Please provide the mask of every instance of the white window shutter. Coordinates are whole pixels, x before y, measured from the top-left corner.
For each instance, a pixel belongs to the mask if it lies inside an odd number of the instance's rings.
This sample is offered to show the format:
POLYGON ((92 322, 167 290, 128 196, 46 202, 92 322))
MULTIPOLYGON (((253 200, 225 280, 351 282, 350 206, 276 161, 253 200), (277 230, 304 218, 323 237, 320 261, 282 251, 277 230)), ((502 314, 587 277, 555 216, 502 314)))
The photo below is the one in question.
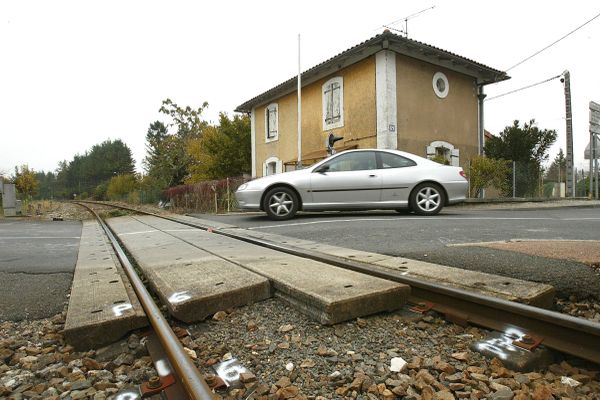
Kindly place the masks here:
POLYGON ((329 123, 330 123, 333 116, 332 111, 333 113, 333 98, 332 85, 328 85, 326 88, 324 95, 324 99, 326 103, 326 114, 325 118, 328 124, 329 123))
POLYGON ((272 134, 276 134, 277 130, 277 112, 275 108, 274 108, 269 111, 269 125, 270 133, 272 134))
POLYGON ((276 163, 276 173, 279 173, 283 172, 282 169, 282 161, 280 160, 279 159, 276 163))
POLYGON ((340 100, 340 94, 339 84, 334 83, 332 86, 332 113, 331 118, 333 118, 332 122, 336 122, 339 121, 340 115, 340 105, 341 107, 340 100), (335 89, 333 88, 336 87, 335 89))
POLYGON ((262 176, 267 176, 268 174, 268 165, 267 163, 263 163, 263 172, 262 176))
POLYGON ((459 166, 459 149, 452 149, 451 152, 451 165, 454 166, 459 166))
POLYGON ((431 156, 431 157, 435 156, 436 151, 434 146, 427 146, 426 148, 426 152, 427 156, 431 156))

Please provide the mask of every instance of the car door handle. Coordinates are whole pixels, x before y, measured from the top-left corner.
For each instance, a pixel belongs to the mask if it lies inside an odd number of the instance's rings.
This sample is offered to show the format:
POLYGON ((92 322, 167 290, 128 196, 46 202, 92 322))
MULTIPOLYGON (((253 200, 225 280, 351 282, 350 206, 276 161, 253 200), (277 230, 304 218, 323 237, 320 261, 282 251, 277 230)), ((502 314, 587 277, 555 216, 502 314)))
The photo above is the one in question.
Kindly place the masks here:
POLYGON ((370 174, 369 177, 372 178, 376 177, 376 175, 374 174, 370 174))

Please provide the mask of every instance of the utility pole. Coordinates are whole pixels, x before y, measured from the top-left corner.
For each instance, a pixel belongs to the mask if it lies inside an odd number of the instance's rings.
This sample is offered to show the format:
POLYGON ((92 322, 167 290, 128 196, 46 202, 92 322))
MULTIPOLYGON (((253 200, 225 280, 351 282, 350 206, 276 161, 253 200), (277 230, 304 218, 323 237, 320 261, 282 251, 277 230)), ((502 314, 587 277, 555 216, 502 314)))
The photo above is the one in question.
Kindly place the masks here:
POLYGON ((573 131, 572 120, 571 99, 570 78, 570 74, 568 70, 563 71, 563 78, 561 79, 564 83, 564 88, 566 112, 566 165, 566 175, 565 179, 566 183, 566 197, 575 197, 574 191, 575 183, 574 185, 573 156, 573 131))
POLYGON ((594 197, 598 199, 598 179, 599 181, 598 172, 598 153, 600 149, 597 148, 597 143, 598 139, 596 135, 600 134, 600 104, 590 101, 589 105, 590 113, 590 145, 589 143, 590 167, 589 178, 590 198, 594 197), (594 190, 594 179, 595 181, 595 193, 594 190))
POLYGON ((297 137, 297 146, 298 156, 296 168, 298 170, 303 168, 302 159, 302 131, 301 108, 301 64, 300 57, 301 53, 300 40, 300 34, 298 34, 298 68, 297 91, 298 98, 297 101, 297 137))

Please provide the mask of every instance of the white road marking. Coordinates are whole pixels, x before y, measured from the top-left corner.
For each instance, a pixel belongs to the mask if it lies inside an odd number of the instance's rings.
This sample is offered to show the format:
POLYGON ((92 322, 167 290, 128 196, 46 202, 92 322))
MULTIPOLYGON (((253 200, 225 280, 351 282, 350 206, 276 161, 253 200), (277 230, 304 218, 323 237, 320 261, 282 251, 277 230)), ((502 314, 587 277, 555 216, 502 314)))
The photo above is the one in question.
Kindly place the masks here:
POLYGON ((600 220, 600 218, 592 217, 588 218, 564 218, 560 220, 569 221, 578 221, 595 220, 600 220))
POLYGON ((488 220, 492 221, 501 220, 521 220, 525 221, 532 220, 565 221, 574 220, 578 221, 587 220, 600 220, 600 218, 571 218, 573 219, 563 218, 537 217, 407 217, 389 217, 385 218, 367 218, 345 219, 338 219, 302 222, 274 225, 260 226, 245 228, 252 230, 260 229, 281 228, 285 227, 333 223, 348 222, 381 221, 408 221, 413 220, 426 221, 449 220, 488 220))
POLYGON ((136 235, 150 233, 159 232, 159 230, 149 230, 147 231, 139 231, 135 232, 123 233, 118 234, 118 236, 123 236, 136 235))
POLYGON ((464 247, 484 245, 503 244, 511 243, 528 242, 572 242, 595 243, 600 242, 599 240, 577 239, 534 239, 518 238, 514 238, 516 239, 511 239, 495 241, 473 242, 461 243, 447 244, 448 247, 464 247))
POLYGON ((31 236, 15 237, 1 237, 0 235, 0 240, 23 240, 28 239, 26 240, 33 239, 78 239, 82 238, 78 236, 76 237, 59 237, 49 236, 35 237, 31 236))

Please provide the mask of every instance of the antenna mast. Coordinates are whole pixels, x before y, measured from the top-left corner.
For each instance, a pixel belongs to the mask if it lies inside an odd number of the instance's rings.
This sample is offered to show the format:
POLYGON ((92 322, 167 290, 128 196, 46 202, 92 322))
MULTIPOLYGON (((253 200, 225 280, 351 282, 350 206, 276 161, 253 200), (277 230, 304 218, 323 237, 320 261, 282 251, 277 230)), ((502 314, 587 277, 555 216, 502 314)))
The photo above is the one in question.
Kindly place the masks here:
POLYGON ((391 29, 397 31, 401 33, 406 37, 408 37, 408 22, 409 20, 414 18, 427 11, 431 10, 435 8, 435 6, 436 5, 432 6, 412 14, 408 16, 394 21, 388 24, 382 26, 385 28, 391 29), (390 26, 396 24, 402 21, 404 21, 404 30, 396 29, 390 26))

